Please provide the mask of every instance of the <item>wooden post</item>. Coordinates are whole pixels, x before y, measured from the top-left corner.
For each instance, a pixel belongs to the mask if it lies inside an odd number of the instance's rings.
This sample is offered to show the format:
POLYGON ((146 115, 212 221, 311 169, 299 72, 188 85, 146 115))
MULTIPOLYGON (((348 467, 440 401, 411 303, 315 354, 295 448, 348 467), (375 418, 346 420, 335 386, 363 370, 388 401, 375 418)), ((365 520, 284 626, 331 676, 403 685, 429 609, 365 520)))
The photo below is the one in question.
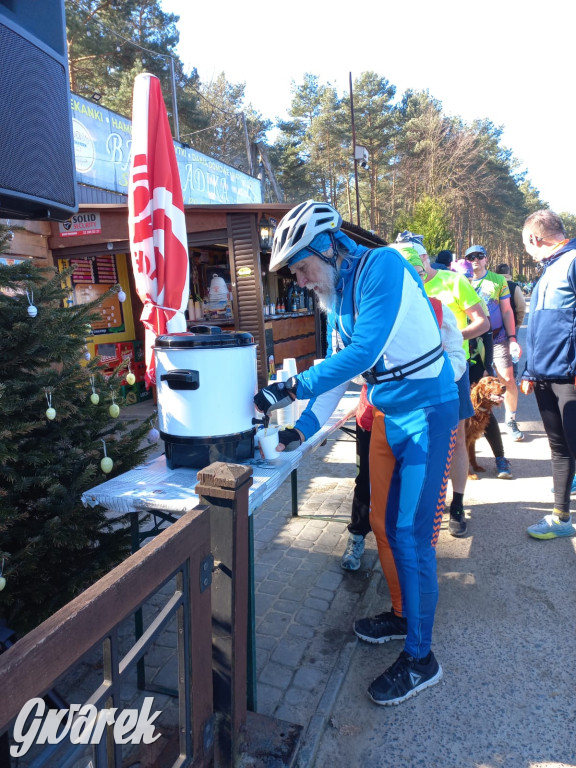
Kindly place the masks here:
POLYGON ((254 625, 249 620, 249 594, 253 586, 253 565, 250 561, 250 535, 248 495, 252 482, 252 467, 216 462, 197 473, 199 482, 195 489, 202 503, 210 507, 211 547, 215 561, 212 587, 213 675, 214 708, 217 719, 217 730, 215 742, 215 766, 234 766, 246 740, 247 696, 248 690, 248 651, 254 640, 254 625))

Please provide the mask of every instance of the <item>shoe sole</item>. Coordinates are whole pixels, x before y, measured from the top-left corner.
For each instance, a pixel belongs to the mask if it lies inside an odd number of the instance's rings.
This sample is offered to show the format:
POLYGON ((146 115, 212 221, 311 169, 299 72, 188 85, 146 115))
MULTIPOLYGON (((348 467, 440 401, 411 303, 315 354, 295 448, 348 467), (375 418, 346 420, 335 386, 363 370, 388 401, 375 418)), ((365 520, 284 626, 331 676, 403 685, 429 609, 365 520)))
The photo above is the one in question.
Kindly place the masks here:
POLYGON ((512 475, 509 473, 499 473, 497 476, 498 479, 512 479, 512 475))
POLYGON ((576 535, 576 531, 569 533, 563 533, 559 534, 551 532, 550 533, 540 534, 527 531, 529 536, 541 540, 545 540, 557 538, 568 538, 572 537, 576 535))
POLYGON ((467 528, 466 526, 463 530, 459 531, 450 531, 449 529, 449 534, 454 537, 458 537, 457 538, 465 536, 467 532, 467 528))
POLYGON ((516 442, 520 442, 524 440, 524 435, 517 437, 512 434, 509 433, 509 436, 516 442))
POLYGON ((353 624, 353 630, 356 636, 361 640, 368 643, 375 644, 383 644, 388 642, 392 640, 405 640, 407 636, 407 633, 400 634, 388 635, 383 637, 377 638, 367 636, 362 634, 357 631, 353 624))
POLYGON ((367 694, 373 703, 380 706, 394 706, 404 702, 418 693, 440 682, 443 677, 443 671, 441 666, 439 665, 438 671, 433 677, 417 686, 401 697, 395 699, 383 701, 377 699, 372 696, 368 688, 367 694))
POLYGON ((354 567, 350 564, 344 563, 346 562, 341 562, 341 568, 348 571, 355 571, 359 570, 361 566, 361 562, 357 562, 359 564, 354 567))

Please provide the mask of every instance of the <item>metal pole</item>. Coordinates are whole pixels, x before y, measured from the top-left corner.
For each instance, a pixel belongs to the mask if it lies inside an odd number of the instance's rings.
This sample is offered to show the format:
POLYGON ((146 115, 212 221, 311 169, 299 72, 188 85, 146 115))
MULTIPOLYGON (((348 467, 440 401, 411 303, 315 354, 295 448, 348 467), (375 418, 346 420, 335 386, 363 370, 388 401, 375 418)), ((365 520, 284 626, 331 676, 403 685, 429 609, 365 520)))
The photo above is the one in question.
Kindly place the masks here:
POLYGON ((354 107, 353 98, 352 75, 350 71, 349 76, 350 100, 352 136, 354 164, 355 189, 356 198, 357 224, 360 227, 360 207, 359 192, 358 169, 358 162, 355 157, 356 151, 356 135, 355 130, 354 107))
POLYGON ((241 115, 246 146, 247 156, 248 161, 249 175, 253 176, 253 168, 251 148, 250 143, 247 125, 246 117, 244 112, 242 112, 241 115))
POLYGON ((179 121, 178 116, 178 111, 176 93, 175 75, 174 64, 174 59, 170 56, 171 79, 172 93, 172 106, 173 118, 174 138, 180 143, 179 121))

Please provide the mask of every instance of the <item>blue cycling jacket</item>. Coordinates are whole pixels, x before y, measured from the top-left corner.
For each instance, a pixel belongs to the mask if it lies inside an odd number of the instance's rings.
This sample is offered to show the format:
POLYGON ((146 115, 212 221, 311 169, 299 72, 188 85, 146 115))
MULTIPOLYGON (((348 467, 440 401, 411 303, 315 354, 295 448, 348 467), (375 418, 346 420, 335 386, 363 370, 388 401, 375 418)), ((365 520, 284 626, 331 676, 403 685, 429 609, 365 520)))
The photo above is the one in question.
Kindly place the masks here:
POLYGON ((576 239, 572 239, 548 259, 543 262, 544 270, 531 295, 526 342, 526 366, 522 378, 529 380, 573 380, 576 375, 576 239))
MULTIPOLYGON (((441 345, 440 331, 431 305, 416 271, 400 253, 391 247, 376 248, 368 255, 356 280, 355 273, 363 255, 368 249, 349 240, 350 255, 344 257, 338 277, 335 309, 327 316, 329 345, 327 359, 297 375, 297 398, 303 399, 311 398, 309 405, 295 425, 308 438, 318 430, 329 418, 351 379, 373 368, 378 374, 410 363, 441 345)), ((453 370, 445 352, 434 363, 401 379, 368 385, 368 401, 383 412, 400 413, 458 399, 453 370)))

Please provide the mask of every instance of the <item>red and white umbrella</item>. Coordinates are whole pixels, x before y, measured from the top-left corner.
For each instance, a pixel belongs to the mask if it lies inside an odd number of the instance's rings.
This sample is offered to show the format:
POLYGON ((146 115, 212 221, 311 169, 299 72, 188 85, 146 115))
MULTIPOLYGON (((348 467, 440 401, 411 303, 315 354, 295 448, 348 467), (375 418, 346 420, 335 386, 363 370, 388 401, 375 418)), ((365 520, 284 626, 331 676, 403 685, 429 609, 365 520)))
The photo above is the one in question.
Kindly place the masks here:
POLYGON ((153 347, 157 335, 187 331, 185 315, 189 293, 189 263, 184 209, 180 177, 166 109, 158 78, 149 74, 140 74, 135 78, 133 94, 132 143, 128 206, 130 243, 136 290, 144 305, 141 319, 146 328, 146 387, 155 384, 155 371, 153 347))

